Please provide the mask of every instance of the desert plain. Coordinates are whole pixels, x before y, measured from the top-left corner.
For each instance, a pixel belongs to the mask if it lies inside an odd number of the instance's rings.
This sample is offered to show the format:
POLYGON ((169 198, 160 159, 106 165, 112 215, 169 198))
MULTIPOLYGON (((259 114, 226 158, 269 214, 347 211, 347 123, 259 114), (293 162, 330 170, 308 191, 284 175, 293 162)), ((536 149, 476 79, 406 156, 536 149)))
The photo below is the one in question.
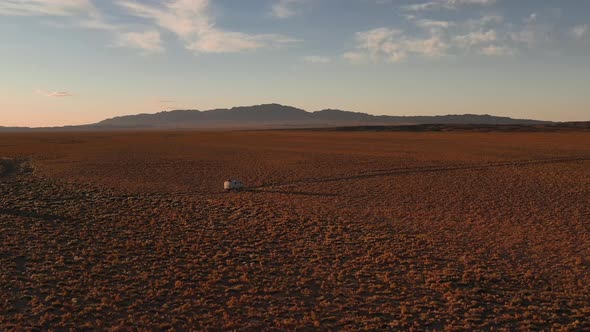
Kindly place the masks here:
POLYGON ((3 133, 0 137, 0 219, 0 330, 331 330, 590 330, 590 132, 545 133, 246 131, 147 131, 137 132, 3 133), (224 179, 238 178, 247 185, 243 192, 223 192, 224 179))

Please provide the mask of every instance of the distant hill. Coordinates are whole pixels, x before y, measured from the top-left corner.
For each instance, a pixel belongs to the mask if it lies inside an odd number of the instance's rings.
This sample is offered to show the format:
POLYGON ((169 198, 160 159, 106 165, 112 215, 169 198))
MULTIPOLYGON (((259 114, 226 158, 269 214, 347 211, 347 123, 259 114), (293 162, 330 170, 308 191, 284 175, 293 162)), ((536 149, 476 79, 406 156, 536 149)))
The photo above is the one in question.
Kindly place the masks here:
POLYGON ((102 127, 150 128, 217 128, 240 127, 246 128, 257 127, 266 128, 321 127, 325 126, 329 127, 349 125, 379 125, 442 124, 538 124, 547 122, 532 120, 516 119, 486 115, 476 115, 472 114, 436 116, 379 116, 361 113, 330 109, 314 112, 309 112, 294 107, 275 104, 260 105, 227 109, 218 109, 206 111, 188 110, 178 110, 149 114, 145 114, 117 117, 99 122, 93 126, 102 127))
MULTIPOLYGON (((277 104, 264 104, 260 105, 203 111, 193 110, 180 110, 166 111, 153 114, 143 114, 114 117, 91 125, 42 128, 34 128, 34 130, 106 130, 129 129, 197 129, 232 128, 255 129, 310 128, 358 126, 425 125, 430 124, 451 125, 531 125, 548 124, 552 122, 485 115, 468 114, 458 115, 428 116, 396 116, 376 115, 332 109, 310 112, 294 107, 277 104)), ((12 131, 33 130, 33 128, 16 128, 0 127, 0 131, 12 131)))

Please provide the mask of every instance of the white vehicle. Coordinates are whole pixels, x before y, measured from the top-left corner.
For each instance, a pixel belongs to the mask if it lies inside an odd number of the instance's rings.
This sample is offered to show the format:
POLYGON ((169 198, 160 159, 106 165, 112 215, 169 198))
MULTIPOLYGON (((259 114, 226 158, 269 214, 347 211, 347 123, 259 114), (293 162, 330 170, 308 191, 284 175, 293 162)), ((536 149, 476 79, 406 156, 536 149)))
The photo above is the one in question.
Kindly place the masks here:
POLYGON ((233 190, 238 191, 242 190, 244 187, 243 183, 241 181, 233 179, 227 179, 224 183, 224 190, 229 191, 233 190))

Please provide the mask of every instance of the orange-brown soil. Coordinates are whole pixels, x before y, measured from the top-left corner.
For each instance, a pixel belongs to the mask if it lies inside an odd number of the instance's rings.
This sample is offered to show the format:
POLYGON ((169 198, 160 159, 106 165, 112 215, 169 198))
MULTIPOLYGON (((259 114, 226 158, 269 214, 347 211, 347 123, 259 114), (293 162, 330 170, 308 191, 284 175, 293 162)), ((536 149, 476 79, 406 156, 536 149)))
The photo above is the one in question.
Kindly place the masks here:
POLYGON ((0 157, 13 158, 0 176, 0 330, 86 328, 92 329, 259 330, 358 330, 362 329, 417 330, 555 329, 572 330, 590 329, 590 133, 374 133, 368 132, 245 132, 39 133, 0 135, 0 157), (234 193, 222 193, 223 181, 229 177, 243 180, 249 189, 234 193))

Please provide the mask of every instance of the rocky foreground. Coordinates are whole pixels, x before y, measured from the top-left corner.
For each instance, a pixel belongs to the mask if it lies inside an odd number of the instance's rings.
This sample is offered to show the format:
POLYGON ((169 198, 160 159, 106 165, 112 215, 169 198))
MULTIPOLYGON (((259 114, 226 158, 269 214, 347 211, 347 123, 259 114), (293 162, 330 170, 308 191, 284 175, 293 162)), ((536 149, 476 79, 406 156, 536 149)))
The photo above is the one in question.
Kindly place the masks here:
MULTIPOLYGON (((223 193, 219 188, 187 190, 179 184, 164 187, 145 177, 145 183, 113 185, 112 170, 138 165, 100 152, 71 164, 67 150, 57 157, 32 156, 31 163, 36 169, 10 167, 0 178, 0 330, 55 329, 140 330, 362 330, 515 330, 590 330, 590 173, 583 147, 577 147, 563 157, 517 156, 507 161, 446 160, 427 163, 414 160, 404 167, 387 164, 390 156, 354 154, 344 155, 314 152, 307 156, 309 163, 290 162, 292 173, 272 176, 273 168, 244 153, 243 168, 255 170, 250 177, 251 188, 241 193, 223 193), (92 176, 76 167, 106 160, 113 162, 110 169, 100 163, 92 176), (317 165, 334 165, 330 170, 317 165)), ((147 169, 146 174, 155 174, 164 163, 174 169, 195 169, 163 152, 159 159, 138 163, 147 169)), ((277 154, 276 149, 257 148, 256 156, 274 155, 273 163, 280 163, 300 153, 277 154)), ((216 163, 193 171, 215 175, 216 163)), ((199 154, 195 165, 208 165, 199 154)), ((144 152, 129 158, 143 158, 144 152)), ((542 144, 535 149, 548 149, 542 144)))

